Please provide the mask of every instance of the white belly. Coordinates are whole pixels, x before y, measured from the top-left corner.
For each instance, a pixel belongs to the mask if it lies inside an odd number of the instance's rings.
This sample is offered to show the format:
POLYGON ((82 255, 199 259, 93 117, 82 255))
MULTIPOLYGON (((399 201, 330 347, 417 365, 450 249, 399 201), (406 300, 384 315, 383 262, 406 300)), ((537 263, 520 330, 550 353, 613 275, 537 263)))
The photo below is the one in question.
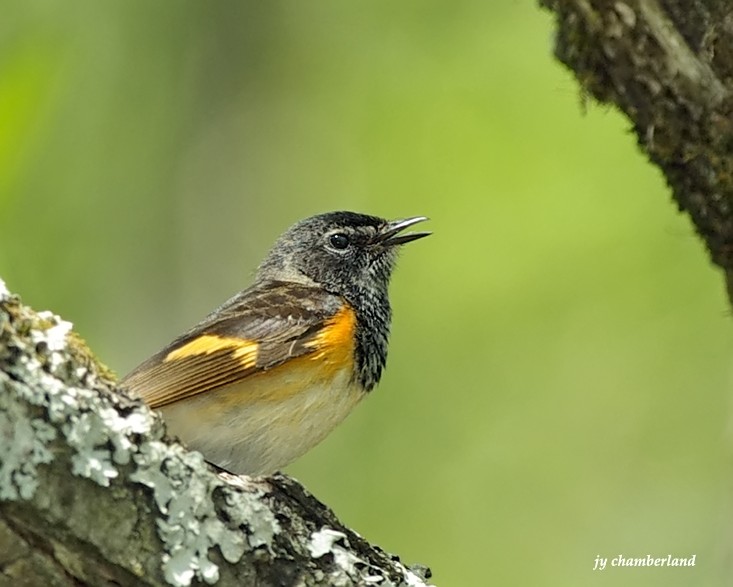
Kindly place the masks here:
POLYGON ((237 384, 200 394, 161 408, 169 433, 180 438, 189 448, 200 451, 207 460, 234 473, 256 475, 272 473, 290 463, 321 441, 351 410, 365 394, 351 381, 351 369, 342 369, 326 379, 314 378, 310 369, 289 369, 276 374, 272 371, 248 378, 237 384), (277 394, 270 391, 273 385, 278 386, 277 394))

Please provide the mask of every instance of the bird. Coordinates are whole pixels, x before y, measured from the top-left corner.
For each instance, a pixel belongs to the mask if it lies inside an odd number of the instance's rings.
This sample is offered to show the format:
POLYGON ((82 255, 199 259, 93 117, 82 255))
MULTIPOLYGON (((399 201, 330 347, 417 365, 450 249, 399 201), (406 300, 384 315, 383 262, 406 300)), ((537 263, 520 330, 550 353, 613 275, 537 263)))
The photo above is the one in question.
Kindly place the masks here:
POLYGON ((204 319, 127 374, 120 384, 163 416, 168 431, 220 469, 236 474, 267 475, 282 469, 324 439, 379 382, 386 364, 392 311, 387 291, 399 250, 405 244, 428 236, 431 232, 404 232, 408 228, 428 219, 422 215, 392 221, 347 210, 314 215, 291 226, 277 240, 258 267, 252 284, 207 315, 204 319))

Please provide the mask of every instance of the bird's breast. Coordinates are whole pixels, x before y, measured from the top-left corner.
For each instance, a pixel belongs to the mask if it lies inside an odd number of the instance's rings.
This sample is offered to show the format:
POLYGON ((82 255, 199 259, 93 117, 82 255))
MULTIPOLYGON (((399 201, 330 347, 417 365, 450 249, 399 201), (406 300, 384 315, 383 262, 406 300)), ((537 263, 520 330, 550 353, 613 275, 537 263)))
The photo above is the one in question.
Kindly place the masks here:
POLYGON ((181 438, 190 448, 201 451, 206 459, 235 473, 258 474, 271 473, 293 461, 319 442, 338 424, 342 421, 365 394, 354 374, 356 321, 353 312, 343 310, 329 320, 312 340, 312 352, 249 376, 234 384, 210 390, 160 408, 171 433, 181 438))

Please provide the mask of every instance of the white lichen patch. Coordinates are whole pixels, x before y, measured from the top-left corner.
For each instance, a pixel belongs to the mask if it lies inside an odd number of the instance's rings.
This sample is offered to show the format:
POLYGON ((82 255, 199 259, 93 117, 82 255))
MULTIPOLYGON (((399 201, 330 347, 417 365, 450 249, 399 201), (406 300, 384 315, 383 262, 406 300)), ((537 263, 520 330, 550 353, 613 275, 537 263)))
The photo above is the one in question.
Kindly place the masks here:
POLYGON ((345 533, 324 526, 319 530, 312 533, 308 547, 310 553, 313 558, 320 558, 328 554, 332 556, 335 568, 330 574, 329 581, 332 585, 347 585, 352 584, 352 578, 358 577, 359 573, 356 565, 365 566, 365 562, 352 553, 349 549, 341 544, 347 540, 345 533))
POLYGON ((1 277, 0 279, 0 301, 2 301, 9 297, 10 293, 8 290, 4 281, 1 277))
POLYGON ((31 340, 35 343, 44 342, 49 351, 60 351, 66 348, 66 337, 72 331, 73 323, 66 321, 49 311, 44 311, 37 314, 38 318, 43 321, 47 321, 51 324, 48 328, 31 330, 30 335, 31 340))
MULTIPOLYGON (((247 527, 247 541, 252 548, 263 547, 270 549, 274 538, 281 530, 280 525, 273 513, 264 501, 265 491, 253 484, 249 486, 243 484, 246 488, 248 493, 252 494, 253 499, 242 500, 240 492, 236 491, 229 485, 222 485, 221 491, 227 507, 227 515, 234 525, 247 527)), ((238 480, 242 484, 243 478, 238 480)))
POLYGON ((327 527, 325 527, 320 530, 312 533, 308 547, 312 557, 319 558, 332 551, 335 543, 340 540, 346 538, 346 536, 343 532, 337 531, 327 527))
POLYGON ((88 478, 103 486, 109 486, 110 479, 117 477, 119 473, 111 459, 111 452, 106 445, 109 437, 98 415, 93 413, 83 413, 62 426, 67 440, 77 451, 72 457, 72 472, 76 475, 88 478))
POLYGON ((0 372, 0 434, 3 449, 0 458, 0 500, 30 499, 38 488, 37 471, 38 465, 51 462, 53 456, 47 445, 56 437, 54 428, 42 420, 30 416, 27 406, 12 400, 12 388, 14 384, 5 374, 0 372))
POLYGON ((379 585, 379 587, 434 587, 427 583, 419 576, 397 561, 393 563, 400 568, 402 579, 397 585, 383 574, 381 569, 375 568, 365 561, 356 556, 348 547, 348 537, 342 532, 325 526, 319 530, 312 533, 308 545, 309 554, 314 558, 320 558, 330 554, 335 565, 329 576, 329 584, 334 585, 351 585, 355 583, 371 585, 379 585), (366 574, 360 572, 360 568, 365 569, 366 574))
POLYGON ((203 457, 197 452, 188 452, 179 446, 168 446, 162 443, 150 443, 133 457, 138 467, 130 478, 152 489, 157 506, 164 517, 158 521, 159 535, 167 547, 162 567, 167 581, 173 585, 186 586, 196 577, 208 583, 217 582, 219 575, 218 569, 208 558, 208 550, 217 544, 225 560, 235 564, 247 549, 246 538, 256 534, 257 547, 262 544, 270 545, 272 538, 280 529, 271 511, 260 512, 258 506, 260 495, 237 492, 237 499, 225 500, 227 515, 236 529, 230 528, 219 519, 213 505, 212 495, 216 489, 225 493, 231 489, 214 474, 201 475, 193 473, 204 467, 203 457), (243 512, 254 514, 248 518, 243 512))
POLYGON ((408 587, 435 587, 432 585, 427 583, 419 576, 415 573, 408 569, 403 566, 404 580, 404 584, 408 587))
MULTIPOLYGON (((189 585, 196 576, 210 584, 218 580, 219 572, 217 566, 208 559, 208 551, 216 542, 215 538, 222 539, 227 545, 227 553, 231 555, 230 542, 243 540, 235 535, 242 533, 228 531, 219 524, 211 499, 211 492, 217 483, 214 475, 197 475, 192 472, 204 467, 203 457, 198 453, 185 451, 180 447, 171 447, 158 443, 133 457, 139 468, 130 478, 151 488, 158 508, 164 516, 158 522, 158 534, 167 547, 163 562, 163 569, 167 581, 173 585, 189 585)), ((242 547, 237 553, 235 563, 245 551, 242 547)))

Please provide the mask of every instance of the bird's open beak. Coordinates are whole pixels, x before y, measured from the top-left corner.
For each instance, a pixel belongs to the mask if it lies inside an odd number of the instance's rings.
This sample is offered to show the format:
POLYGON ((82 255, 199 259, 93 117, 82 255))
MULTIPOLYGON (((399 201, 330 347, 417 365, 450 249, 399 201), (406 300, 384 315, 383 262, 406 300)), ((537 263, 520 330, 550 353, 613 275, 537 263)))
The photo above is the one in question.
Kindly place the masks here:
POLYGON ((417 216, 388 222, 377 234, 373 240, 374 243, 378 243, 384 246, 393 246, 400 245, 428 236, 432 232, 417 232, 404 234, 400 234, 402 231, 415 224, 428 220, 428 218, 423 216, 417 216))

